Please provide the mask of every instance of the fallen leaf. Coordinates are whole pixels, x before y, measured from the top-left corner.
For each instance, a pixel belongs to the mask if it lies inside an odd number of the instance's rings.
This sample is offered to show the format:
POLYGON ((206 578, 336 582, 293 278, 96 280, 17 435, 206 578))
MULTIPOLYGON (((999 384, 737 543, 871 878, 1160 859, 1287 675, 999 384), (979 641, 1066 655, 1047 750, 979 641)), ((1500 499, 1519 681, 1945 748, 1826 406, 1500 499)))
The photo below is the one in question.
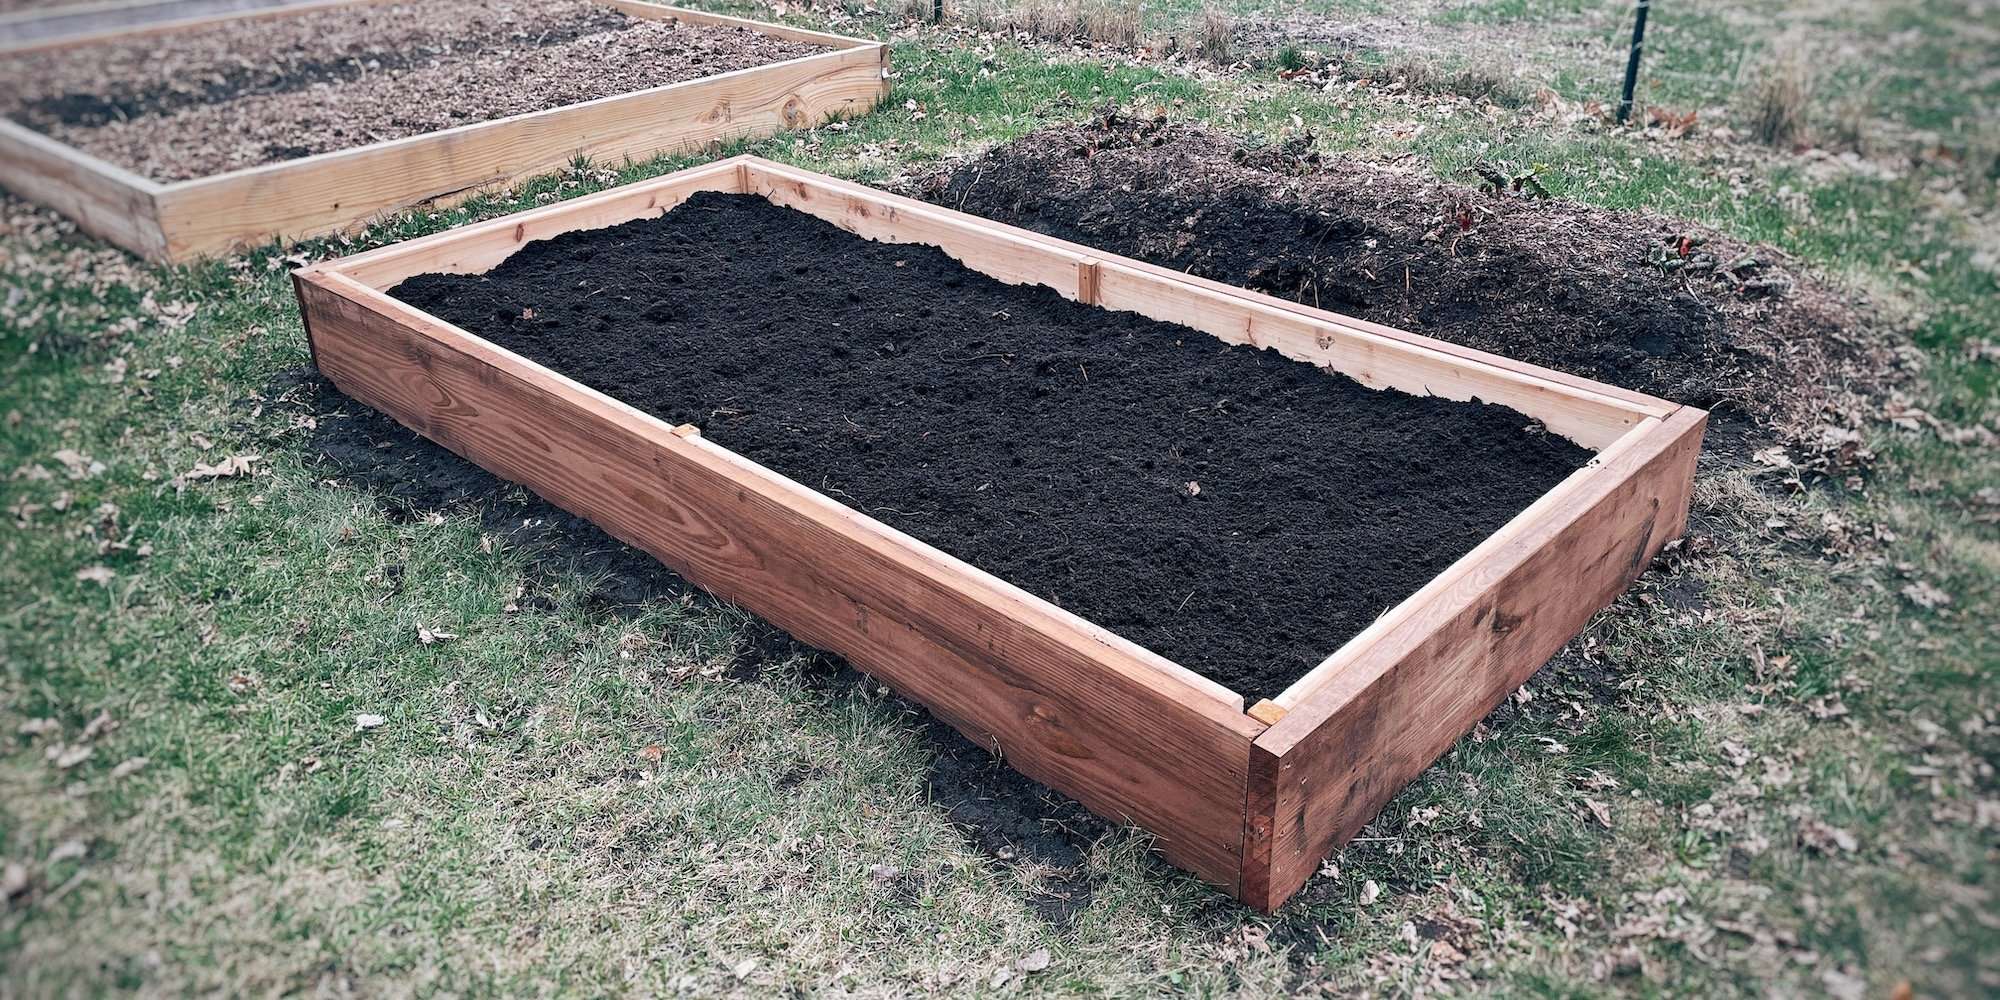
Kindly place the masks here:
POLYGON ((1360 901, 1363 906, 1373 904, 1380 896, 1382 891, 1378 883, 1371 879, 1365 881, 1360 894, 1360 901))
POLYGON ((745 959, 735 964, 731 970, 733 976, 739 980, 745 979, 753 973, 759 963, 755 957, 745 959))
POLYGON ((1586 797, 1583 801, 1591 813, 1601 825, 1608 829, 1613 825, 1610 811, 1607 804, 1586 797))
POLYGON ((197 462, 191 470, 176 477, 176 481, 182 483, 207 479, 230 478, 253 473, 253 463, 261 460, 261 456, 254 454, 229 456, 214 464, 197 462))
POLYGON ((1953 599, 1949 594, 1925 580, 1918 580, 1901 588, 1902 596, 1927 610, 1950 605, 1953 599))
POLYGON ((100 711, 85 727, 78 738, 83 741, 91 741, 104 734, 115 730, 118 726, 117 721, 106 711, 100 711))
POLYGON ((26 866, 18 862, 10 861, 0 871, 0 899, 11 900, 25 893, 31 884, 26 866))
POLYGON ((649 745, 640 749, 637 754, 640 760, 650 763, 657 763, 663 758, 663 749, 657 745, 649 745))
POLYGON ((1051 952, 1045 948, 1040 948, 1019 959, 1014 963, 1017 970, 1024 972, 1037 972, 1047 969, 1051 962, 1051 952))

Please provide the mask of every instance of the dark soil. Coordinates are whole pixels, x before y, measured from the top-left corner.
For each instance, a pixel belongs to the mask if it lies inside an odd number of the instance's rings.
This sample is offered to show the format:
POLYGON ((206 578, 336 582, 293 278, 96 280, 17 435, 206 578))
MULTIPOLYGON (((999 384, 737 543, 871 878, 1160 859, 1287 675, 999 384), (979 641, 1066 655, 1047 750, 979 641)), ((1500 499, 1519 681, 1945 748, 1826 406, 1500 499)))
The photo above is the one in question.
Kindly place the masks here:
POLYGON ((1224 133, 1166 119, 1136 120, 1106 112, 1086 125, 1054 127, 1021 138, 917 183, 919 196, 963 211, 1228 283, 1712 410, 1737 432, 1793 440, 1806 437, 1823 421, 1845 422, 1855 394, 1890 379, 1893 353, 1844 300, 1769 248, 1753 247, 1685 223, 1464 186, 1363 163, 1321 158, 1305 143, 1246 149, 1224 133))
MULTIPOLYGON (((518 548, 530 557, 522 613, 546 612, 554 606, 546 593, 555 574, 572 571, 591 582, 582 603, 605 614, 629 614, 658 603, 712 600, 646 553, 624 545, 594 526, 503 480, 341 394, 314 371, 287 373, 269 387, 259 403, 300 418, 306 453, 330 481, 375 497, 391 516, 415 519, 434 513, 473 513, 500 544, 518 548)), ((1067 925, 1094 897, 1086 854, 1090 844, 1112 830, 1079 804, 1023 776, 916 705, 904 705, 921 720, 933 752, 926 777, 927 798, 981 851, 1006 866, 1031 865, 1041 878, 1026 903, 1051 924, 1067 925)), ((728 678, 747 682, 759 680, 766 669, 788 663, 817 690, 840 697, 868 682, 840 658, 803 645, 770 624, 753 620, 743 629, 728 678)), ((780 777, 780 785, 802 781, 810 772, 780 777)))
POLYGON ((672 423, 697 423, 709 438, 1254 698, 1274 695, 1586 461, 1590 454, 1503 407, 1376 391, 1268 351, 1230 346, 1185 328, 1075 304, 1045 288, 1008 286, 968 270, 935 248, 869 243, 811 217, 751 197, 702 194, 664 217, 532 244, 484 276, 419 275, 392 294, 672 423))
POLYGON ((416 0, 229 21, 195 30, 103 42, 80 48, 0 57, 0 114, 68 144, 162 182, 192 178, 567 105, 816 53, 820 48, 735 27, 687 25, 634 18, 592 0, 416 0))

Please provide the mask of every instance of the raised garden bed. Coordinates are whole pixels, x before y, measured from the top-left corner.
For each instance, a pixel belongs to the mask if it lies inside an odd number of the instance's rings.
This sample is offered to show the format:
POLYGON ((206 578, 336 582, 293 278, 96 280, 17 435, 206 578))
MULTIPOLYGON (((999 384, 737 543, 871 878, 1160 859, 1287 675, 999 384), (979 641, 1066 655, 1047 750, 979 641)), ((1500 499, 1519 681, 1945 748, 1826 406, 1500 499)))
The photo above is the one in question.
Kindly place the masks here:
POLYGON ((153 259, 180 260, 281 236, 294 238, 346 230, 391 211, 442 200, 563 168, 582 156, 603 162, 638 159, 868 111, 886 92, 886 47, 878 43, 630 0, 339 0, 53 42, 0 54, 0 76, 12 82, 0 105, 0 186, 68 213, 85 230, 153 259))
POLYGON ((688 578, 880 677, 1032 776, 1103 814, 1153 831, 1165 856, 1260 908, 1275 908, 1391 797, 1612 600, 1683 525, 1704 412, 1251 294, 754 158, 737 159, 299 271, 296 285, 317 364, 341 390, 656 556, 688 578))

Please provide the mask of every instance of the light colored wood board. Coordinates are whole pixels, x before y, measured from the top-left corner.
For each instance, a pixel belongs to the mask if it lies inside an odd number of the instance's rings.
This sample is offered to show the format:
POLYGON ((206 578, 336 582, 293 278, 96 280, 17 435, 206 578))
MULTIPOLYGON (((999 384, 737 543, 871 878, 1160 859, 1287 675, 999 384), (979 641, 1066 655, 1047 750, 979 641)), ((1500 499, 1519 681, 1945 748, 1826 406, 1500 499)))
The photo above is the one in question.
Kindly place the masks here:
POLYGON ((1576 505, 1578 498, 1591 496, 1604 488, 1608 467, 1616 468, 1623 453, 1645 446, 1660 425, 1659 419, 1650 418, 1631 429, 1551 489, 1408 597, 1387 611, 1273 699, 1284 712, 1302 704, 1368 654, 1380 641, 1411 620, 1433 613, 1438 601, 1446 598, 1464 578, 1486 572, 1516 546, 1519 539, 1534 538, 1576 505))
POLYGON ((1229 342, 1272 348, 1290 357, 1341 372, 1369 386, 1456 399, 1476 398, 1513 407, 1589 448, 1605 447, 1647 416, 1644 410, 1623 398, 1436 349, 1430 343, 1351 330, 1332 319, 1213 289, 1183 276, 1118 256, 1077 251, 991 221, 760 160, 750 163, 750 189, 779 204, 811 213, 870 240, 937 245, 970 267, 1006 282, 1043 284, 1074 300, 1087 289, 1096 305, 1190 326, 1229 342))
MULTIPOLYGON (((87 5, 103 12, 104 16, 122 18, 82 30, 43 36, 0 47, 0 55, 79 48, 100 43, 173 34, 228 22, 286 17, 328 8, 373 5, 397 2, 401 0, 308 0, 269 2, 258 0, 216 0, 218 9, 188 15, 131 21, 122 20, 126 15, 114 13, 119 8, 133 8, 135 12, 148 7, 166 8, 178 5, 174 0, 165 3, 101 4, 87 5)), ((83 7, 64 8, 88 16, 83 7)))
POLYGON ((662 423, 331 272, 307 271, 297 284, 321 369, 343 391, 499 475, 526 486, 657 557, 697 584, 763 615, 808 643, 837 652, 1001 752, 1010 764, 1105 815, 1153 830, 1168 859, 1233 892, 1237 887, 1248 750, 1261 726, 1241 714, 1241 702, 1207 696, 988 581, 992 579, 695 436, 681 436, 662 423))
MULTIPOLYGON (((1646 394, 1451 343, 1324 310, 1130 258, 1117 257, 1122 266, 1303 316, 1343 331, 1405 343, 1486 366, 1507 370, 1630 404, 1636 416, 1664 416, 1679 405, 1646 394)), ((816 178, 818 188, 849 194, 879 206, 894 206, 906 210, 938 207, 840 179, 817 175, 758 158, 754 168, 774 176, 816 178)), ((1102 250, 988 220, 979 220, 1024 239, 1061 249, 1081 259, 1108 256, 1102 250)))
POLYGON ((897 198, 857 185, 827 183, 833 179, 753 157, 747 161, 748 190, 779 205, 808 213, 864 238, 881 242, 930 245, 941 249, 970 268, 1011 284, 1042 284, 1074 300, 1085 282, 1086 267, 1094 258, 1047 246, 1009 227, 928 204, 897 198))
POLYGON ((1684 532, 1692 480, 1707 414, 1687 407, 1645 427, 1640 439, 1610 455, 1586 491, 1577 491, 1428 602, 1425 607, 1382 635, 1259 738, 1253 750, 1247 801, 1244 900, 1272 910, 1305 883, 1325 855, 1355 834, 1396 794, 1533 673, 1631 583, 1666 542, 1684 532))
POLYGON ((637 18, 653 20, 679 21, 691 24, 738 27, 789 40, 835 48, 845 48, 877 44, 874 40, 817 31, 771 22, 766 22, 728 15, 637 0, 597 0, 637 18))
POLYGON ((535 209, 391 245, 338 260, 337 270, 372 288, 387 289, 409 277, 426 273, 477 274, 491 269, 528 243, 569 232, 602 228, 662 214, 700 190, 742 193, 738 156, 733 158, 535 209))
POLYGON ((31 9, 0 16, 0 54, 52 47, 75 38, 128 32, 132 29, 281 6, 297 0, 136 0, 132 2, 91 3, 51 8, 31 9))
POLYGON ((338 232, 393 211, 436 200, 452 198, 565 167, 579 154, 603 161, 636 160, 865 112, 887 92, 882 73, 882 46, 834 51, 575 105, 169 185, 160 192, 161 220, 172 259, 223 251, 276 236, 294 238, 338 232))
POLYGON ((160 186, 117 166, 82 153, 10 121, 0 120, 0 186, 19 196, 48 206, 73 220, 82 231, 142 255, 157 255, 166 247, 156 203, 160 186))

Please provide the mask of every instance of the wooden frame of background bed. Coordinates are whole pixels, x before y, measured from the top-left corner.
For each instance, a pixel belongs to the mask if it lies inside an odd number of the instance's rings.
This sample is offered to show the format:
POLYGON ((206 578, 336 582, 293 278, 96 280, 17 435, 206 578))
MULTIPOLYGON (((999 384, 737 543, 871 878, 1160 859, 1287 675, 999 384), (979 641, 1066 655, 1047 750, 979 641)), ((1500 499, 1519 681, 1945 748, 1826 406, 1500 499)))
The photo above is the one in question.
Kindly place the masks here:
POLYGON ((1704 411, 1229 287, 754 157, 735 158, 297 271, 295 285, 315 362, 340 390, 655 556, 690 580, 849 660, 1000 754, 1014 767, 1106 816, 1151 830, 1164 856, 1261 910, 1274 910, 1391 798, 1609 604, 1685 526, 1704 411), (704 439, 694 426, 674 427, 384 294, 416 273, 483 273, 530 241, 661 215, 699 190, 755 194, 875 240, 938 246, 974 269, 1011 283, 1042 283, 1078 301, 1195 327, 1226 341, 1264 346, 1382 388, 1507 404, 1598 453, 1595 458, 1277 697, 1248 707, 1241 695, 704 439))
MULTIPOLYGON (((580 156, 602 162, 637 160, 865 113, 886 95, 888 47, 883 43, 634 0, 596 0, 636 18, 740 27, 785 39, 825 46, 829 51, 684 82, 433 132, 170 183, 155 181, 0 118, 0 187, 55 209, 94 235, 154 261, 184 261, 282 237, 293 239, 345 231, 388 213, 426 203, 449 201, 563 168, 580 156)), ((397 0, 327 0, 71 37, 14 49, 3 54, 81 48, 97 42, 179 32, 242 20, 284 17, 330 8, 391 3, 397 0)))

